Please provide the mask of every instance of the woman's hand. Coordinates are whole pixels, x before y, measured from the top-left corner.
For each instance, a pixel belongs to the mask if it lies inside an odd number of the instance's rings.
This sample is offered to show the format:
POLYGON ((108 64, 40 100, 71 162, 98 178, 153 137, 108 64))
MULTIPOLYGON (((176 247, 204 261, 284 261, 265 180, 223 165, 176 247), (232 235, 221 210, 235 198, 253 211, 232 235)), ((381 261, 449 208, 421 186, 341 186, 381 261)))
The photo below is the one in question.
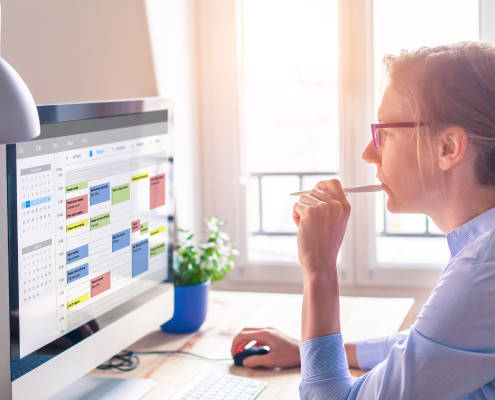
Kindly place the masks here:
POLYGON ((318 275, 322 272, 324 273, 336 267, 336 262, 339 249, 342 243, 351 209, 350 205, 340 183, 336 178, 328 181, 321 181, 309 192, 300 196, 293 209, 293 218, 298 228, 298 252, 303 271, 306 276, 318 275))
POLYGON ((250 341, 256 340, 255 346, 270 346, 270 352, 265 355, 255 355, 244 358, 243 365, 247 367, 253 367, 262 366, 271 368, 280 367, 284 368, 298 366, 300 365, 299 341, 284 334, 273 328, 245 328, 234 337, 231 348, 231 353, 233 357, 238 351, 243 349, 250 341))

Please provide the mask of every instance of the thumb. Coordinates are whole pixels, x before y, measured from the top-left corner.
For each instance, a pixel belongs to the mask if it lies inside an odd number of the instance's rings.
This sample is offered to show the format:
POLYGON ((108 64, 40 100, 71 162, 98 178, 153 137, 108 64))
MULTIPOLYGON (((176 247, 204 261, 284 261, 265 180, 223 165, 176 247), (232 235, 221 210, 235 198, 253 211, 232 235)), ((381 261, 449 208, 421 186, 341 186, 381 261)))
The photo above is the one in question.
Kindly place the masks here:
POLYGON ((272 365, 272 357, 271 357, 269 352, 269 354, 261 355, 255 355, 247 357, 243 360, 243 366, 248 367, 256 367, 260 366, 269 367, 272 365))

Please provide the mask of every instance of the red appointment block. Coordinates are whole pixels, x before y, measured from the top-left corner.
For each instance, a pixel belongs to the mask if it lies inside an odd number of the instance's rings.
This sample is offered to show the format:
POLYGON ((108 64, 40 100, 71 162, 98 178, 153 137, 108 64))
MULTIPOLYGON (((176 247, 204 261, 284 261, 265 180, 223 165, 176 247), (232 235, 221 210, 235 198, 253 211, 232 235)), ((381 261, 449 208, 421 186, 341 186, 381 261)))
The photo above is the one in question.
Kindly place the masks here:
POLYGON ((88 195, 86 194, 81 196, 80 196, 69 199, 66 200, 66 217, 67 219, 84 214, 88 212, 88 195))
POLYGON ((136 232, 140 230, 140 219, 133 221, 132 222, 131 226, 132 228, 132 232, 136 232))
POLYGON ((110 271, 104 274, 97 277, 91 280, 91 297, 93 297, 109 289, 110 289, 110 281, 111 277, 110 275, 110 271))
POLYGON ((157 175, 150 177, 150 209, 152 209, 165 205, 165 173, 157 175))

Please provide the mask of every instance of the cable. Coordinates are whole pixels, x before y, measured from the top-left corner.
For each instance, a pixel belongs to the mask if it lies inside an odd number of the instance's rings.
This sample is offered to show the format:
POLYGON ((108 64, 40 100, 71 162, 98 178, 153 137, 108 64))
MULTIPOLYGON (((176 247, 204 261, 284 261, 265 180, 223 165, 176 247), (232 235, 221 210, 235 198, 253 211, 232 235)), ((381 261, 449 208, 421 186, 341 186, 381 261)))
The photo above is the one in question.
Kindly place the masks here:
POLYGON ((126 350, 113 356, 105 363, 97 367, 99 370, 107 370, 112 369, 124 372, 132 371, 138 367, 140 362, 138 354, 144 355, 161 354, 179 354, 191 356, 206 360, 215 362, 222 361, 231 361, 232 357, 226 358, 211 358, 188 352, 176 350, 147 351, 130 351, 126 350))
POLYGON ((107 370, 114 369, 122 372, 126 372, 131 371, 135 369, 139 366, 140 361, 138 357, 131 351, 122 351, 122 352, 113 356, 105 363, 98 366, 97 365, 97 369, 103 370, 107 370))

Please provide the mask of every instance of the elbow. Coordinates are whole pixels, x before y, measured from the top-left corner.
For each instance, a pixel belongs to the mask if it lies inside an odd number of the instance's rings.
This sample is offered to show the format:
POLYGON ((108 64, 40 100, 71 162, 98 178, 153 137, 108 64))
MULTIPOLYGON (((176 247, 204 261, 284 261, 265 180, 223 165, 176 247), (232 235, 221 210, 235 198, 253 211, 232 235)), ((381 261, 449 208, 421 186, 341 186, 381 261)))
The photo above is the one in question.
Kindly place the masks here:
POLYGON ((303 379, 299 387, 300 400, 344 400, 348 398, 353 385, 354 380, 351 376, 339 379, 323 379, 319 380, 307 379, 303 379))

